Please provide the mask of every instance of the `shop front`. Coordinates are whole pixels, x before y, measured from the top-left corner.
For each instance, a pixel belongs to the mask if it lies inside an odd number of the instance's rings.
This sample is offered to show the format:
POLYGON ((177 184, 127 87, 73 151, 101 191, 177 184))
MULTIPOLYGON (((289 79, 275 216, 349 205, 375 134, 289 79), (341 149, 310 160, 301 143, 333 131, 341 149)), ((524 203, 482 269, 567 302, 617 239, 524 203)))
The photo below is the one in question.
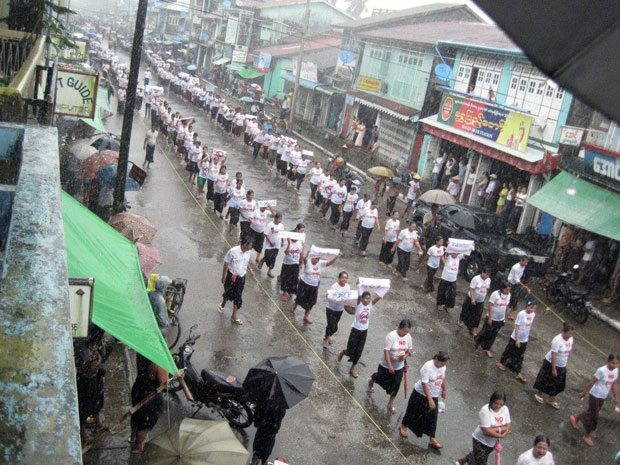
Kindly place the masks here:
MULTIPOLYGON (((529 133, 532 119, 530 115, 484 101, 479 101, 449 93, 444 96, 438 114, 420 120, 424 134, 419 155, 418 171, 422 173, 424 179, 430 179, 434 160, 443 154, 454 155, 456 159, 467 159, 467 173, 473 166, 475 173, 475 180, 472 188, 468 189, 462 187, 458 199, 461 203, 472 206, 482 206, 483 197, 478 195, 477 187, 484 179, 485 174, 496 174, 499 182, 511 182, 516 186, 526 186, 528 198, 535 194, 550 177, 552 171, 557 168, 561 157, 554 148, 529 140, 529 133)), ((519 234, 525 232, 526 228, 537 223, 540 213, 528 203, 524 208, 516 230, 519 234)))

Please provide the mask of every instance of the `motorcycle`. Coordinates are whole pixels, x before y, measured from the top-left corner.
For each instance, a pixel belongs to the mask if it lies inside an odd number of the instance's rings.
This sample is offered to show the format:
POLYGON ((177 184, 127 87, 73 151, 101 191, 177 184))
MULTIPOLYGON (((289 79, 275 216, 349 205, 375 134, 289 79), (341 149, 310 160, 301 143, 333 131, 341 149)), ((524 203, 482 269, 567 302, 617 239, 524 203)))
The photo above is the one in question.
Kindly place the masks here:
MULTIPOLYGON (((560 304, 564 310, 568 311, 578 323, 585 324, 592 309, 592 304, 588 296, 588 291, 574 286, 570 285, 570 280, 574 277, 574 273, 568 272, 564 272, 559 274, 557 278, 550 284, 546 288, 546 294, 547 298, 552 305, 560 304)), ((573 269, 576 273, 580 265, 574 265, 573 269)))
MULTIPOLYGON (((253 406, 249 401, 241 382, 234 376, 203 368, 199 377, 191 362, 191 358, 194 352, 194 345, 201 335, 193 333, 197 325, 190 327, 188 339, 180 346, 178 351, 172 356, 179 369, 185 370, 184 379, 193 398, 193 402, 198 406, 192 417, 196 415, 203 407, 208 407, 215 411, 228 420, 231 426, 239 428, 246 428, 252 424, 253 418, 253 406)), ((168 391, 179 392, 183 387, 179 380, 172 380, 168 391)))

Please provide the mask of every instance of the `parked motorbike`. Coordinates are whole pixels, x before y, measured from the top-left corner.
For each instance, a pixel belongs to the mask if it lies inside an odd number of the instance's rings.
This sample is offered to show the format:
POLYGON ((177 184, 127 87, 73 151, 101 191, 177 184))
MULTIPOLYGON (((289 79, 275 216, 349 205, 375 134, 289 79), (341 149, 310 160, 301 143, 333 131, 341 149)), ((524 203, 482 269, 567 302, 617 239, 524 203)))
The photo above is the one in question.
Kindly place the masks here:
POLYGON ((585 324, 588 318, 592 308, 592 304, 589 298, 587 290, 578 288, 570 284, 571 280, 578 271, 579 265, 575 265, 573 273, 569 272, 560 273, 556 279, 546 287, 546 294, 547 298, 552 305, 558 304, 565 310, 580 324, 585 324))
MULTIPOLYGON (((173 355, 177 368, 185 370, 184 379, 198 409, 192 414, 192 418, 204 407, 208 407, 215 411, 228 420, 231 426, 239 428, 245 428, 251 425, 253 418, 253 405, 248 401, 246 393, 240 381, 234 376, 203 368, 199 376, 191 362, 191 358, 194 352, 194 345, 201 335, 193 333, 197 325, 190 327, 189 337, 179 348, 178 352, 173 355)), ((176 392, 182 389, 181 383, 176 379, 170 383, 169 391, 176 392)))

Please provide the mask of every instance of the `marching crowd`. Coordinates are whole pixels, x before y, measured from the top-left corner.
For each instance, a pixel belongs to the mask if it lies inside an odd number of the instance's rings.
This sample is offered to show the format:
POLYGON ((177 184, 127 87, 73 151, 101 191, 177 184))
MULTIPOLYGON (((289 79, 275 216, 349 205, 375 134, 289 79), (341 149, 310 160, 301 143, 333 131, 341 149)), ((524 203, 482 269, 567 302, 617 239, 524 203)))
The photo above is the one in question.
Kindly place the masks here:
MULTIPOLYGON (((434 292, 435 275, 440 272, 435 305, 437 311, 450 313, 456 303, 456 284, 464 252, 451 249, 451 240, 438 235, 437 208, 433 208, 423 219, 424 234, 413 221, 401 228, 399 211, 391 211, 383 226, 377 206, 369 194, 361 192, 361 184, 314 160, 312 152, 301 149, 295 139, 258 120, 187 73, 173 73, 168 63, 156 54, 148 53, 149 64, 159 77, 162 88, 150 85, 150 71, 145 71, 145 112, 151 123, 144 142, 146 167, 153 163, 156 143, 162 141, 175 149, 177 156, 185 162, 189 185, 196 186, 196 200, 206 199, 206 204, 220 218, 228 221, 228 233, 233 236, 239 226, 239 245, 231 248, 225 255, 221 278, 224 290, 218 311, 224 314, 228 301, 232 302, 231 324, 241 325, 240 311, 247 272, 253 276, 266 265, 268 278, 277 278, 284 303, 292 301, 291 312, 303 308, 305 324, 313 324, 311 313, 318 300, 321 273, 325 267, 333 265, 342 255, 339 250, 307 246, 304 223, 299 223, 291 231, 285 230, 282 213, 276 212, 277 200, 256 201, 253 190, 247 188, 241 172, 229 173, 226 166, 227 155, 224 150, 209 148, 193 125, 195 117, 188 118, 174 110, 161 89, 166 87, 195 107, 197 114, 221 126, 223 131, 251 148, 252 157, 264 159, 267 169, 274 170, 299 196, 304 181, 310 184, 309 198, 321 220, 345 238, 353 222, 354 240, 362 256, 368 256, 369 238, 376 229, 383 236, 378 261, 403 281, 407 281, 413 253, 418 256, 417 273, 426 268, 426 278, 422 286, 429 296, 434 292), (279 274, 274 274, 277 257, 283 255, 279 274)), ((481 347, 487 357, 493 358, 493 345, 506 320, 515 320, 509 341, 496 365, 499 371, 511 370, 520 383, 528 382, 522 372, 522 364, 536 314, 536 303, 527 286, 521 280, 530 259, 526 256, 512 266, 506 280, 493 282, 490 270, 484 269, 471 280, 456 324, 468 330, 476 347, 481 347), (521 298, 526 305, 519 310, 521 298)), ((347 344, 338 354, 339 362, 346 356, 351 364, 349 372, 353 378, 359 377, 356 367, 363 354, 371 313, 390 288, 389 279, 360 278, 356 280, 357 290, 349 285, 349 273, 342 271, 326 293, 326 324, 322 348, 329 349, 344 312, 353 316, 347 344)), ((429 436, 429 447, 440 450, 443 446, 436 437, 438 414, 447 395, 446 368, 450 358, 446 352, 440 351, 422 365, 399 430, 405 439, 410 429, 417 437, 429 436)), ((370 394, 378 384, 388 395, 387 412, 395 414, 394 402, 413 351, 411 320, 405 318, 385 337, 382 356, 376 371, 367 382, 370 394)), ((456 463, 474 465, 486 464, 490 452, 501 449, 500 441, 510 433, 511 417, 504 392, 497 390, 479 412, 479 425, 473 433, 472 451, 456 463)), ((560 409, 557 397, 565 388, 568 360, 574 348, 574 328, 566 322, 553 340, 535 380, 536 401, 560 409)), ((584 430, 583 441, 590 446, 594 445, 591 434, 596 429, 599 412, 610 391, 616 404, 619 400, 617 386, 619 356, 612 353, 580 394, 581 398, 590 395, 586 411, 570 416, 573 427, 584 430)), ((531 449, 519 456, 518 465, 549 465, 554 464, 548 436, 538 435, 531 449)), ((421 190, 417 174, 408 184, 406 215, 421 190)), ((117 71, 117 81, 127 71, 121 66, 117 71)))

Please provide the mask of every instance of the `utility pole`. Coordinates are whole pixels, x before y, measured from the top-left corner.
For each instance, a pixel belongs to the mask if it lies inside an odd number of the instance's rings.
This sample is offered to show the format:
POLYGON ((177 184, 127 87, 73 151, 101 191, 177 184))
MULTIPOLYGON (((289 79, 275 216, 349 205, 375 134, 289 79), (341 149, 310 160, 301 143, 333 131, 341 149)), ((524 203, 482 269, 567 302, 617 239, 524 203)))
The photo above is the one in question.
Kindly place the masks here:
POLYGON ((293 130, 294 112, 300 80, 300 76, 302 67, 304 50, 304 40, 309 26, 310 10, 310 0, 306 0, 305 12, 301 30, 300 32, 301 36, 299 54, 296 71, 293 94, 289 111, 289 129, 293 130))
POLYGON ((143 42, 143 37, 147 12, 148 0, 139 0, 134 33, 129 73, 128 86, 121 135, 116 182, 114 193, 113 212, 118 214, 122 209, 124 200, 126 179, 132 128, 136 95, 143 42))

